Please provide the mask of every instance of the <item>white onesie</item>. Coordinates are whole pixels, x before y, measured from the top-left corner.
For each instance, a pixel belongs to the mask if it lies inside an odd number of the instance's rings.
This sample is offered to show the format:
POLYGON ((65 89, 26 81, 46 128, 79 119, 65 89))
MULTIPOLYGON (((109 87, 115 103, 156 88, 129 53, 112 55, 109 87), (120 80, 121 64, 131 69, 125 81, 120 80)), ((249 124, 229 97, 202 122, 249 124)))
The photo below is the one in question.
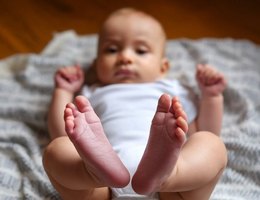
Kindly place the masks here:
MULTIPOLYGON (((185 88, 176 80, 161 80, 151 83, 115 84, 102 87, 84 87, 82 93, 84 95, 89 99, 94 110, 100 119, 106 134, 113 148, 129 171, 132 178, 142 156, 147 143, 150 131, 151 122, 156 110, 159 97, 164 93, 166 93, 172 96, 178 96, 188 117, 188 122, 193 121, 196 116, 197 112, 194 98, 189 91, 185 88)), ((111 188, 113 197, 113 199, 144 199, 148 200, 158 199, 158 194, 153 194, 150 196, 137 195, 133 190, 130 184, 124 188, 111 188)))

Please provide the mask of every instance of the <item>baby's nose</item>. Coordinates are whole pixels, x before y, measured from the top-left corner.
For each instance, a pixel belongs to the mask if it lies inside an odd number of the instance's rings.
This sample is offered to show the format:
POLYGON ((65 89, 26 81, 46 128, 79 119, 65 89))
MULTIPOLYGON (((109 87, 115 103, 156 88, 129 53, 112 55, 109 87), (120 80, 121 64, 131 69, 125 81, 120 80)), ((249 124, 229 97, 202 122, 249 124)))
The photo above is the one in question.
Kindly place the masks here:
POLYGON ((125 50, 121 52, 118 56, 118 60, 120 64, 131 64, 133 61, 133 55, 130 50, 125 50))

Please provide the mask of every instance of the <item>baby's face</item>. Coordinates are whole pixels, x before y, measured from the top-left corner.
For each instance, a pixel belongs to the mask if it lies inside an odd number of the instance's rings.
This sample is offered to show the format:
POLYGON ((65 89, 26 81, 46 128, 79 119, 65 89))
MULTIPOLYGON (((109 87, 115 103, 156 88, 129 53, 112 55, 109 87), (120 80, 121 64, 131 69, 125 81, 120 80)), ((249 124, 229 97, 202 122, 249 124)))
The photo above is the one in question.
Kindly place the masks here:
POLYGON ((104 84, 123 83, 131 83, 152 82, 162 77, 168 71, 168 62, 164 56, 165 38, 161 26, 154 20, 148 17, 136 14, 130 15, 120 15, 111 17, 106 21, 100 34, 98 53, 96 64, 97 74, 100 82, 104 84))

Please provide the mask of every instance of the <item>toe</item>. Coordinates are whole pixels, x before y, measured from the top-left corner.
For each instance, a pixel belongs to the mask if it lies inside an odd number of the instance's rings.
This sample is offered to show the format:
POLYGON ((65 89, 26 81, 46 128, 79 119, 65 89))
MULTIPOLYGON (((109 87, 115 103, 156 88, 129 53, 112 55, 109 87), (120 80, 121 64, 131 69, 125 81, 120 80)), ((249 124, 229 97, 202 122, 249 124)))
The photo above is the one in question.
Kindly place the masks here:
POLYGON ((73 120, 69 119, 66 119, 65 122, 65 129, 68 134, 68 136, 72 136, 70 135, 73 134, 74 127, 74 123, 73 120))
POLYGON ((182 109, 182 106, 180 102, 174 102, 172 105, 172 106, 174 110, 181 109, 182 109))
POLYGON ((72 103, 68 103, 66 106, 66 108, 69 108, 73 110, 77 109, 75 105, 72 103))
POLYGON ((186 135, 184 131, 179 127, 176 129, 176 133, 175 133, 177 138, 180 140, 180 144, 183 144, 184 143, 186 139, 186 135))
POLYGON ((75 102, 78 109, 81 113, 87 112, 93 110, 91 106, 90 107, 90 102, 88 101, 86 97, 82 96, 78 96, 75 98, 75 102))
POLYGON ((70 119, 74 119, 74 117, 72 109, 67 107, 66 109, 65 107, 64 114, 64 120, 70 119))
POLYGON ((180 117, 178 117, 176 121, 178 127, 182 129, 185 133, 188 131, 188 126, 187 122, 184 118, 180 117))
POLYGON ((174 113, 173 113, 176 119, 180 117, 181 117, 186 120, 187 120, 187 116, 183 109, 178 109, 174 110, 174 113))
POLYGON ((166 94, 163 94, 159 99, 158 101, 157 112, 168 112, 170 108, 171 104, 170 96, 166 94))
POLYGON ((175 118, 178 119, 176 118, 181 117, 186 120, 187 120, 187 116, 184 110, 183 110, 182 106, 177 97, 174 97, 172 101, 172 110, 171 108, 173 115, 174 113, 175 118))

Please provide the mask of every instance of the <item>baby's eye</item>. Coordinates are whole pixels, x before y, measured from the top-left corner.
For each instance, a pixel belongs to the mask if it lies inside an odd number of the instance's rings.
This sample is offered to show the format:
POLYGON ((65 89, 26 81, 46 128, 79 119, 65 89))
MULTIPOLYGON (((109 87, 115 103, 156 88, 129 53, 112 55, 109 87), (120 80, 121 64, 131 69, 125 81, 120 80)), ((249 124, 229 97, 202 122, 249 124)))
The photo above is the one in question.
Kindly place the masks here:
POLYGON ((108 46, 105 50, 106 53, 108 53, 112 54, 117 52, 118 50, 119 49, 115 46, 110 46, 109 48, 108 46))
POLYGON ((144 48, 138 48, 140 49, 136 49, 136 53, 140 55, 144 55, 144 54, 148 53, 148 50, 144 48))

